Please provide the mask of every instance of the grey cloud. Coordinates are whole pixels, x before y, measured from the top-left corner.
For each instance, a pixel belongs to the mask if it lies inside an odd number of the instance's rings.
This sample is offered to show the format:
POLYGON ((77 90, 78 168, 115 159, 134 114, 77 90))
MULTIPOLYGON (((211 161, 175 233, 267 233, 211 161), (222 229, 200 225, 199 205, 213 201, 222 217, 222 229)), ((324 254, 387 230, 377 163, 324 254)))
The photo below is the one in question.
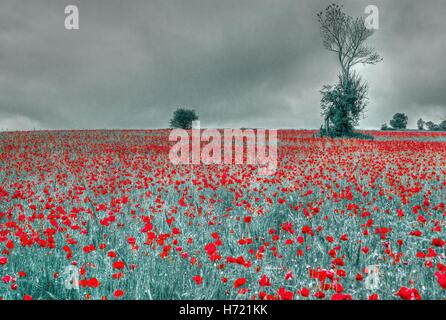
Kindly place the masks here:
MULTIPOLYGON (((317 128, 320 124, 319 91, 322 85, 336 81, 337 67, 335 57, 323 49, 315 15, 328 4, 322 0, 223 0, 150 0, 146 1, 78 0, 65 1, 47 0, 3 0, 0 13, 0 125, 26 129, 27 125, 42 128, 155 128, 166 127, 172 112, 178 105, 194 108, 200 113, 202 126, 251 126, 285 128, 317 128), (77 4, 80 11, 80 31, 68 31, 63 28, 64 9, 67 4, 77 4)), ((414 124, 418 117, 437 118, 446 116, 446 65, 443 60, 446 44, 444 36, 446 6, 442 0, 416 1, 376 0, 381 14, 381 25, 371 42, 384 57, 384 62, 376 66, 360 67, 361 72, 370 85, 370 100, 367 117, 360 123, 363 128, 377 128, 397 111, 406 112, 414 124)), ((369 1, 340 1, 351 15, 361 15, 369 1)))

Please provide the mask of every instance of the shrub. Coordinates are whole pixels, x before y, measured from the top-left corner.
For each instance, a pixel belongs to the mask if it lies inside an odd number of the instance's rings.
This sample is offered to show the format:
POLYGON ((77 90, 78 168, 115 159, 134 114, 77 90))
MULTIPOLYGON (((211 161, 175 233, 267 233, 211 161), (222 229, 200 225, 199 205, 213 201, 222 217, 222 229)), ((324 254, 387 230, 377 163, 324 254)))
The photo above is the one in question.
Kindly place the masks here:
POLYGON ((192 127, 192 122, 196 120, 198 120, 198 116, 194 110, 179 108, 174 113, 173 117, 170 121, 170 127, 172 128, 191 129, 192 127))

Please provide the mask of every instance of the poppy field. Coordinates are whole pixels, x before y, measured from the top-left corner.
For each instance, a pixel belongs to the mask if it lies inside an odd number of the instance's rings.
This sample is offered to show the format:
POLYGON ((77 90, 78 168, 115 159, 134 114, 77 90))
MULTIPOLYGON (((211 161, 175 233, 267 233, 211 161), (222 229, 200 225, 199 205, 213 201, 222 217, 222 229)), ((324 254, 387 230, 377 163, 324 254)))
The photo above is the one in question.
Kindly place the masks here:
POLYGON ((0 133, 0 298, 7 300, 74 299, 302 299, 370 300, 393 299, 415 300, 446 299, 446 133, 412 132, 367 132, 375 136, 375 140, 314 138, 315 131, 282 130, 278 132, 278 165, 275 175, 261 176, 254 165, 172 165, 169 160, 169 130, 94 131, 45 131, 0 133))

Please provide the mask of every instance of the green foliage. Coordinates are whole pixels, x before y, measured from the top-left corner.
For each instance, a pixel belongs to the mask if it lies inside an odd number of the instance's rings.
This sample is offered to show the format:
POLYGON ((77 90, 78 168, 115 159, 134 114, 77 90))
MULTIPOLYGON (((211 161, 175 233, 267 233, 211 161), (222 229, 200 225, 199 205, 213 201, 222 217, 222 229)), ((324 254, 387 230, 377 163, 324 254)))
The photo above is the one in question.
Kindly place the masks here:
POLYGON ((425 124, 428 129, 428 130, 433 131, 446 131, 446 120, 443 120, 441 123, 437 124, 431 121, 426 122, 425 124))
POLYGON ((324 86, 321 91, 322 97, 321 101, 322 115, 325 119, 326 123, 325 129, 327 135, 337 137, 348 136, 352 136, 354 127, 358 125, 360 117, 364 112, 367 102, 367 95, 368 87, 357 74, 353 73, 352 75, 344 76, 339 76, 339 83, 333 86, 324 86))
POLYGON ((198 116, 194 110, 179 108, 174 113, 173 117, 170 121, 170 127, 172 128, 191 129, 192 127, 192 122, 196 120, 198 120, 198 116))
POLYGON ((433 131, 437 131, 439 130, 439 126, 434 123, 435 122, 429 121, 425 123, 427 124, 426 125, 428 129, 428 130, 433 131))
POLYGON ((408 121, 408 117, 406 114, 402 113, 396 113, 393 118, 394 119, 390 120, 390 125, 395 129, 406 129, 407 127, 408 121))

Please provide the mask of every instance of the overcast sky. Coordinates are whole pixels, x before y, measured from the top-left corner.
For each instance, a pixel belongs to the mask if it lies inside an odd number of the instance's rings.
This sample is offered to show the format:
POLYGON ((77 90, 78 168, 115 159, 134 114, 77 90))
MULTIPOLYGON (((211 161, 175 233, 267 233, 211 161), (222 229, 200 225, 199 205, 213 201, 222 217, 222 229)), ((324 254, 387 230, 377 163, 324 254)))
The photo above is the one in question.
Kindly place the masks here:
MULTIPOLYGON (((83 0, 0 0, 0 129, 156 128, 166 127, 173 111, 179 106, 197 109, 203 127, 317 128, 321 125, 319 91, 323 84, 335 83, 338 66, 335 56, 323 48, 316 16, 330 2, 318 0, 83 0), (77 5, 80 13, 80 30, 66 30, 64 8, 70 4, 77 5)), ((398 111, 407 113, 412 127, 420 116, 430 121, 446 118, 446 0, 352 0, 339 2, 351 16, 361 16, 368 4, 376 4, 380 10, 380 28, 369 41, 385 59, 380 65, 360 67, 360 72, 370 85, 368 112, 359 125, 363 128, 378 128, 398 111)))

